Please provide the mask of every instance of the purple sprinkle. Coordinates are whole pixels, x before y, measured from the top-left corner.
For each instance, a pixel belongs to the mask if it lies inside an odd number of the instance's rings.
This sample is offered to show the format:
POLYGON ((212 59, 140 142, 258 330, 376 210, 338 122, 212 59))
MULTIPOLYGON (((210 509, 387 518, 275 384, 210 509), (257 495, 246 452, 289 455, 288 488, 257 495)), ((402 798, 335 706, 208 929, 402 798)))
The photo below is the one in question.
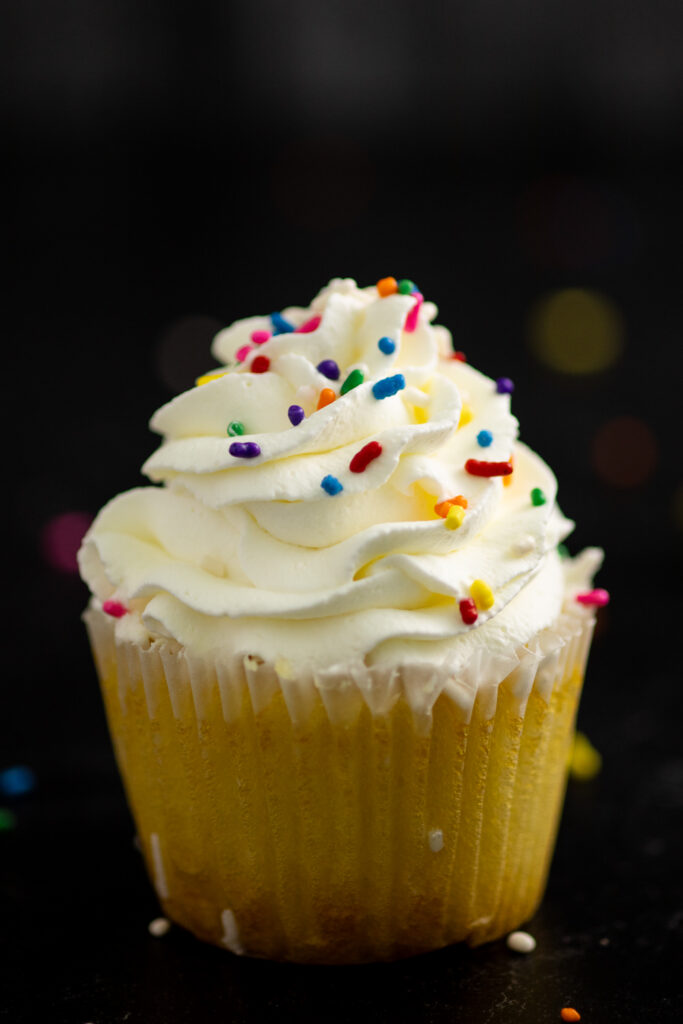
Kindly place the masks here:
POLYGON ((261 454, 261 448, 256 442, 232 442, 229 448, 230 454, 237 458, 255 458, 261 454))
POLYGON ((288 409, 288 417, 291 423, 295 426, 300 424, 305 417, 305 414, 303 408, 297 405, 291 405, 288 409))
POLYGON ((496 389, 499 394, 511 394, 514 390, 514 382, 509 378, 505 377, 501 377, 496 379, 496 389))
POLYGON ((317 366, 317 370, 328 379, 334 381, 339 380, 340 372, 338 364, 333 359, 327 359, 320 362, 317 366))

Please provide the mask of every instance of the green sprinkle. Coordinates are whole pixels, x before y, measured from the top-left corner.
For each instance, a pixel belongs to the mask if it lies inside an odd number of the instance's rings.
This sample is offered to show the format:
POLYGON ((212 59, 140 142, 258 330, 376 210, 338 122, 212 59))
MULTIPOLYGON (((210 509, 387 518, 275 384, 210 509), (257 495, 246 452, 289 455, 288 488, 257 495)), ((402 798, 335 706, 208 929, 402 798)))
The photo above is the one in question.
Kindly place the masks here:
POLYGON ((407 295, 411 294, 418 289, 415 283, 408 279, 403 279, 398 282, 397 286, 399 294, 407 295))
POLYGON ((14 814, 9 810, 4 808, 0 808, 0 832, 13 830, 16 825, 16 819, 14 814))
POLYGON ((227 430, 227 434, 230 436, 242 436, 245 432, 245 428, 243 423, 239 421, 233 421, 228 424, 227 430))
POLYGON ((563 543, 559 543, 557 546, 558 553, 561 558, 565 558, 569 557, 569 550, 567 546, 563 543))
POLYGON ((541 506, 545 504, 547 500, 545 495, 543 491, 539 488, 533 488, 530 494, 532 505, 537 506, 541 506))
POLYGON ((364 375, 360 369, 354 369, 349 374, 341 386, 340 390, 340 394, 343 395, 360 385, 364 380, 364 375))

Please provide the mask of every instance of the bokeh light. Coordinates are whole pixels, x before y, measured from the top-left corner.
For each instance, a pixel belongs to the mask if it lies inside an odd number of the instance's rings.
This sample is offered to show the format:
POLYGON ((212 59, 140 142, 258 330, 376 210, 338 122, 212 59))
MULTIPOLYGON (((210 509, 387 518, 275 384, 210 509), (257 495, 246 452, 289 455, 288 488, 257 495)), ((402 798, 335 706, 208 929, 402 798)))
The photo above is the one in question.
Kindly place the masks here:
POLYGON ((599 372, 611 366, 620 356, 623 345, 623 319, 612 301, 598 292, 575 288, 555 291, 539 300, 532 310, 529 322, 529 342, 537 357, 552 369, 569 374, 587 374, 599 372))
POLYGON ((61 572, 73 574, 78 572, 76 556, 83 537, 90 525, 93 518, 90 514, 79 511, 69 511, 56 516, 44 524, 41 531, 41 547, 44 558, 51 567, 61 572))
POLYGON ((215 318, 205 315, 195 315, 184 317, 170 324, 162 333, 157 343, 155 353, 155 367, 160 380, 175 395, 193 386, 195 379, 210 368, 211 363, 210 348, 211 342, 216 333, 225 325, 215 318))
POLYGON ((672 507, 673 517, 674 523, 677 529, 683 532, 683 483, 679 483, 674 493, 672 507))
POLYGON ((592 443, 591 461, 595 472, 603 481, 615 487, 624 488, 638 487, 646 482, 653 474, 660 454, 656 437, 651 427, 641 419, 631 416, 620 416, 606 422, 597 432, 592 443))

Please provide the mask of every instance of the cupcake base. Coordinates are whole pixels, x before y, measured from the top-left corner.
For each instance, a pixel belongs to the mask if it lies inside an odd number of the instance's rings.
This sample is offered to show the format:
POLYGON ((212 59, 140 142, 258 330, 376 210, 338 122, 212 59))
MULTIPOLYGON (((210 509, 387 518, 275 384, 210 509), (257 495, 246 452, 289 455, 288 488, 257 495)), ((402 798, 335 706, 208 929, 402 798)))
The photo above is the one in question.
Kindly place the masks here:
POLYGON ((166 915, 201 938, 241 954, 307 963, 350 963, 398 959, 465 940, 472 946, 503 935, 531 917, 543 893, 565 787, 567 761, 593 621, 585 610, 568 614, 517 655, 517 666, 499 684, 480 686, 468 704, 444 676, 429 712, 417 711, 411 697, 418 669, 394 671, 386 689, 392 700, 378 711, 372 694, 350 677, 331 686, 297 681, 252 657, 228 666, 191 659, 169 643, 157 641, 147 647, 115 638, 114 622, 94 607, 86 615, 116 753, 149 872, 166 915))

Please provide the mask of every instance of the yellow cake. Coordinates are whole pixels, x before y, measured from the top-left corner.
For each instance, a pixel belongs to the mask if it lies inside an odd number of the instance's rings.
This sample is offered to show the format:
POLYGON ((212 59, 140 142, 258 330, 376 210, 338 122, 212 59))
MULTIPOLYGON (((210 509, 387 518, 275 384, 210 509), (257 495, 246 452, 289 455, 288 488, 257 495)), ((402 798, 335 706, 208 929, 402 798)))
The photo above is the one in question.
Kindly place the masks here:
POLYGON ((410 283, 388 280, 361 290, 349 279, 332 281, 308 307, 241 321, 217 335, 212 349, 222 365, 156 413, 151 425, 165 440, 143 469, 158 487, 136 488, 105 505, 83 542, 79 565, 93 593, 86 617, 118 761, 152 881, 167 915, 203 939, 248 955, 315 963, 339 963, 398 958, 464 940, 475 945, 502 935, 529 919, 541 899, 556 833, 595 606, 605 599, 588 588, 602 554, 592 548, 575 559, 562 558, 556 548, 572 527, 556 508, 556 480, 542 461, 518 441, 507 378, 491 381, 454 356, 448 332, 430 323, 437 312, 410 283))

